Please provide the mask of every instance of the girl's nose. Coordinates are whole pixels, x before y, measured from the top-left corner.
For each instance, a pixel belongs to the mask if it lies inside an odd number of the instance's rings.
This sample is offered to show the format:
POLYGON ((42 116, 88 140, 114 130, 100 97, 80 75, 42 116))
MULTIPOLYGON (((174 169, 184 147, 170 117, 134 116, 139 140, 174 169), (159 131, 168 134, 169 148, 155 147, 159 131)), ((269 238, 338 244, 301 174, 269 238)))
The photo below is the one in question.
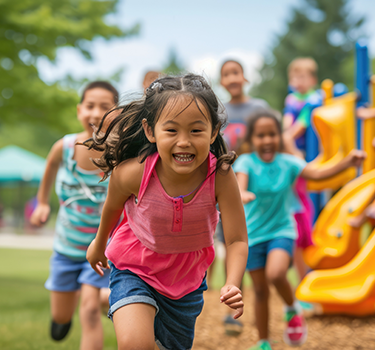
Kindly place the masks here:
POLYGON ((189 147, 191 145, 189 137, 182 135, 181 135, 178 140, 177 145, 177 146, 182 147, 189 147))

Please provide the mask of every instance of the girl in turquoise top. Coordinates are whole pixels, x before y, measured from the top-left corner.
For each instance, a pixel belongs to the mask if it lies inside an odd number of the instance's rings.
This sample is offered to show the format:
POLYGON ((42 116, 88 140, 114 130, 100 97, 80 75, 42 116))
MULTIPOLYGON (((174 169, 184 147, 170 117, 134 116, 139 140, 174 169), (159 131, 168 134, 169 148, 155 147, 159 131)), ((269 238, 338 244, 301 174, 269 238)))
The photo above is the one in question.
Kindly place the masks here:
POLYGON ((67 334, 70 328, 73 314, 77 306, 78 298, 81 299, 79 312, 82 329, 82 333, 80 349, 102 349, 103 343, 103 332, 101 322, 101 309, 100 304, 101 298, 108 306, 108 297, 109 273, 101 277, 94 272, 86 259, 86 250, 96 234, 100 220, 101 210, 107 193, 108 181, 99 183, 101 176, 101 171, 91 162, 91 158, 98 158, 102 153, 77 146, 76 142, 82 142, 93 134, 93 126, 97 126, 103 116, 118 101, 118 93, 112 85, 106 82, 98 81, 88 85, 84 91, 80 102, 77 107, 77 116, 84 129, 81 133, 67 135, 55 143, 48 156, 45 172, 37 196, 38 204, 30 219, 31 223, 36 226, 42 226, 46 222, 50 212, 49 195, 53 184, 56 179, 56 193, 59 199, 60 206, 56 223, 56 233, 54 241, 53 254, 50 261, 50 275, 45 285, 47 289, 51 291, 51 312, 52 316, 51 331, 51 337, 57 341, 62 340, 67 334))
POLYGON ((255 315, 260 341, 252 350, 261 349, 272 349, 268 340, 268 299, 269 293, 268 282, 273 284, 286 305, 286 319, 287 323, 284 335, 285 342, 290 345, 301 345, 306 340, 307 330, 304 319, 299 310, 291 287, 286 277, 287 271, 291 263, 296 235, 296 229, 291 209, 293 197, 292 190, 296 178, 300 176, 306 179, 318 180, 330 177, 352 166, 359 166, 365 156, 364 152, 354 149, 344 160, 330 168, 320 169, 314 169, 302 159, 289 154, 279 153, 283 148, 282 132, 281 125, 273 113, 269 112, 260 112, 251 118, 246 139, 252 146, 253 153, 241 155, 235 163, 234 168, 238 181, 244 206, 247 225, 249 249, 247 268, 253 281, 255 296, 255 315))

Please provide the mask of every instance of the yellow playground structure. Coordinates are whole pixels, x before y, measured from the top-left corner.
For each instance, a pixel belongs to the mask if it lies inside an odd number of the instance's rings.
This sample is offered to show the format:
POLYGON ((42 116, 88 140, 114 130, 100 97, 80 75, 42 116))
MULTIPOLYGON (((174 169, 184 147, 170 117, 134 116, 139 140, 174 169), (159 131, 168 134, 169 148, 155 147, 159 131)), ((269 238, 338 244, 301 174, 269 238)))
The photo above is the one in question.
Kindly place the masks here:
MULTIPOLYGON (((322 181, 308 182, 308 189, 315 191, 320 191, 324 189, 336 190, 341 188, 326 205, 320 214, 315 224, 312 236, 314 245, 305 249, 304 254, 305 261, 314 271, 310 272, 297 288, 296 295, 298 299, 307 302, 320 304, 324 313, 330 314, 335 313, 359 316, 375 314, 375 229, 362 247, 360 243, 360 228, 351 227, 349 223, 351 218, 360 215, 375 198, 375 150, 373 144, 373 140, 375 136, 375 119, 370 119, 362 122, 360 135, 362 149, 366 151, 367 158, 362 167, 362 175, 358 177, 354 167, 332 178, 322 181)), ((339 161, 358 145, 355 113, 358 94, 353 92, 333 99, 331 91, 334 84, 330 81, 323 81, 322 88, 325 93, 326 99, 323 106, 315 109, 312 115, 312 120, 320 140, 320 153, 313 163, 316 168, 321 168, 339 161)), ((372 77, 372 102, 374 106, 375 96, 375 77, 372 77)))

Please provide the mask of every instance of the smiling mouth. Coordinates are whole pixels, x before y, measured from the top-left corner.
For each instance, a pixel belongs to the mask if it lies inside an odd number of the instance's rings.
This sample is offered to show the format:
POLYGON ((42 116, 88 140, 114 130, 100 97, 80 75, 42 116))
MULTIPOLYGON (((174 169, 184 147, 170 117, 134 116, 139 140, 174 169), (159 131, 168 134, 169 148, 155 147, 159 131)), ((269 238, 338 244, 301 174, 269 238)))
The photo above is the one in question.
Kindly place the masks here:
POLYGON ((194 160, 195 156, 194 154, 190 154, 184 153, 185 154, 180 153, 178 154, 173 154, 174 159, 178 162, 182 162, 185 163, 190 162, 194 160))

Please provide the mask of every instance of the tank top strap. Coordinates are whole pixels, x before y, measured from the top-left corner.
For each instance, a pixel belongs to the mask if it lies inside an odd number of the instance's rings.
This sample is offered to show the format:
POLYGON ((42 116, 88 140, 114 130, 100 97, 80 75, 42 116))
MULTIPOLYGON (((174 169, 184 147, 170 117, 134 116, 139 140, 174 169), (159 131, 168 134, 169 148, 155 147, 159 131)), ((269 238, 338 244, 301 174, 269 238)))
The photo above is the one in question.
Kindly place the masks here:
POLYGON ((74 147, 76 142, 77 134, 68 134, 63 137, 63 162, 66 167, 70 170, 73 171, 74 167, 76 163, 73 159, 74 151, 74 147))
POLYGON ((208 179, 210 186, 210 193, 214 203, 216 203, 216 198, 215 183, 215 179, 216 173, 215 175, 217 160, 217 159, 210 151, 209 156, 209 168, 207 176, 209 177, 208 179))
POLYGON ((145 165, 142 178, 138 196, 138 202, 140 202, 146 190, 156 164, 159 158, 159 156, 158 152, 153 153, 153 154, 146 158, 145 163, 145 165))

